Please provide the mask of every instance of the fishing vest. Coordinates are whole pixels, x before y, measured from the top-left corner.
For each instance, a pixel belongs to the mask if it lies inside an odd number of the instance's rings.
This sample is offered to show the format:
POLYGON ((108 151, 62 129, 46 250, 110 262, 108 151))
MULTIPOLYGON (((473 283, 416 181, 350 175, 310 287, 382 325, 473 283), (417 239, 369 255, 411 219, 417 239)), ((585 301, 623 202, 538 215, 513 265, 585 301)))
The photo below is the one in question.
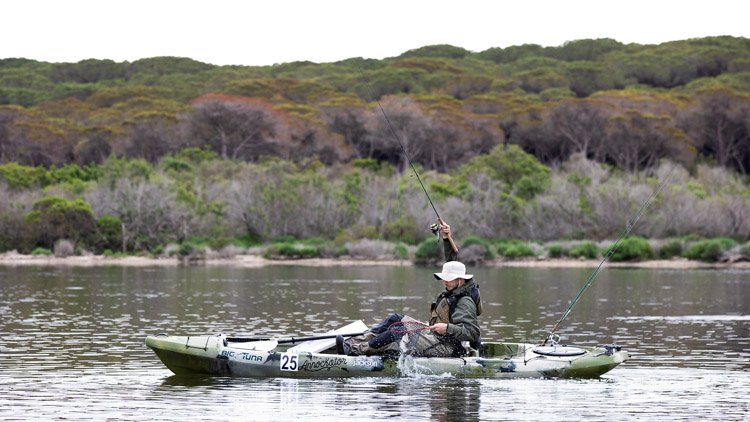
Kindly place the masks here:
MULTIPOLYGON (((470 291, 465 291, 458 295, 454 295, 452 291, 444 291, 437 297, 436 302, 431 304, 431 310, 430 325, 434 325, 437 323, 453 323, 452 317, 459 299, 467 295, 471 297, 475 304, 477 309, 477 316, 481 315, 482 309, 481 299, 478 284, 475 283, 470 291)), ((470 342, 471 347, 478 349, 482 337, 475 342, 470 342)))

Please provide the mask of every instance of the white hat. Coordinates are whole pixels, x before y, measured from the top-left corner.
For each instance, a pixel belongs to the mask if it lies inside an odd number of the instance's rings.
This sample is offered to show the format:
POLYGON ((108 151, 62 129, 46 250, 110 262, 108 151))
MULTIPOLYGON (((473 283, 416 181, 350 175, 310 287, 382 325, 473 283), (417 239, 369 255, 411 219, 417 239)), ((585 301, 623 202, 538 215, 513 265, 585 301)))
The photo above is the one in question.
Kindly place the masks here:
POLYGON ((466 274, 466 268, 464 264, 460 262, 456 261, 451 261, 443 264, 442 272, 434 273, 435 278, 441 280, 446 281, 450 281, 454 280, 458 278, 462 278, 466 280, 473 278, 473 274, 466 274))

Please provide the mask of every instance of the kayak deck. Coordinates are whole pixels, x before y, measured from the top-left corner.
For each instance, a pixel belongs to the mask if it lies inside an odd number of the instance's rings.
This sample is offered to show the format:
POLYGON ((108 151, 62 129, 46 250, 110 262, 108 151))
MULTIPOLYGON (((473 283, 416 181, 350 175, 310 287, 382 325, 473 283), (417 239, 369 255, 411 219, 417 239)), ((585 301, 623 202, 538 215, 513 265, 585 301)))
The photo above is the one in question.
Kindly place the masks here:
POLYGON ((596 378, 629 359, 628 353, 613 345, 592 347, 560 345, 541 347, 534 344, 485 342, 475 356, 447 358, 362 356, 346 356, 336 354, 334 347, 318 352, 299 352, 297 347, 279 344, 270 350, 258 350, 257 346, 247 343, 231 343, 224 335, 191 337, 158 335, 147 337, 146 344, 172 372, 178 375, 205 374, 244 377, 291 377, 295 378, 373 376, 401 376, 415 373, 427 375, 450 374, 459 377, 513 378, 526 377, 596 378))

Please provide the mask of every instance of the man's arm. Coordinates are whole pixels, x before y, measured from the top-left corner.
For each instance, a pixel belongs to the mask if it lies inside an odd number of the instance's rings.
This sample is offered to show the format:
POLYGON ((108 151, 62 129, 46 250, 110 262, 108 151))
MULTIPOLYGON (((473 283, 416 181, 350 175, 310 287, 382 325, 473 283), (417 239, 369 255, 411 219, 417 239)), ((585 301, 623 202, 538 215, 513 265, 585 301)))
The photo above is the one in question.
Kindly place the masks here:
POLYGON ((451 230, 448 224, 443 223, 441 226, 441 232, 443 240, 444 250, 444 254, 446 262, 454 261, 458 261, 458 253, 453 249, 451 244, 449 240, 449 236, 451 235, 451 230))
POLYGON ((460 298, 452 317, 453 322, 448 324, 447 330, 446 334, 450 337, 454 338, 460 341, 464 341, 475 342, 479 338, 480 332, 477 313, 476 306, 470 296, 464 296, 460 298))

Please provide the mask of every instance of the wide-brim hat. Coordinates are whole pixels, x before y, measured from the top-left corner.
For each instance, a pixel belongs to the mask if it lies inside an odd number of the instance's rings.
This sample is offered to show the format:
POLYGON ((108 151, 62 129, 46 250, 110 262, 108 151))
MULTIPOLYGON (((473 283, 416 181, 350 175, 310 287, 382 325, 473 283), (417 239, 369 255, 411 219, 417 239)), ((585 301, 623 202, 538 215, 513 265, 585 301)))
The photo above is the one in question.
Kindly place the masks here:
POLYGON ((466 268, 464 264, 460 262, 456 261, 451 261, 443 264, 442 272, 434 273, 435 278, 441 280, 446 281, 450 281, 454 280, 458 278, 462 278, 466 280, 473 278, 473 274, 466 274, 466 268))

